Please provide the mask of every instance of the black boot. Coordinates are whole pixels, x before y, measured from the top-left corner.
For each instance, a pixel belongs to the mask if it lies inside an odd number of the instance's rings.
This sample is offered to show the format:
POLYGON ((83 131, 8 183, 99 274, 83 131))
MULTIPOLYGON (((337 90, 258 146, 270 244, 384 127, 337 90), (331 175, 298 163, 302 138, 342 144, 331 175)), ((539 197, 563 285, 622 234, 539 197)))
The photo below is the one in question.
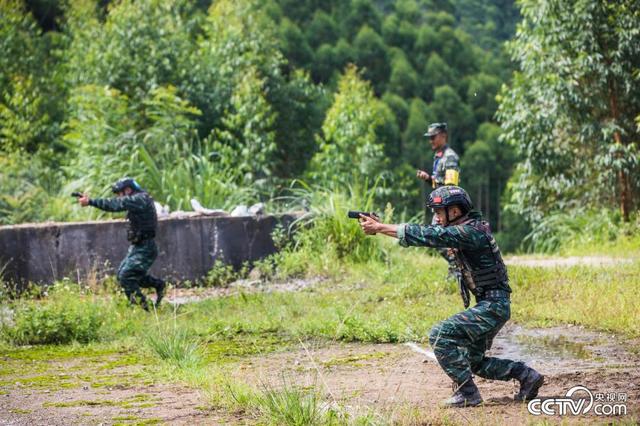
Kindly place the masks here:
POLYGON ((455 408, 476 406, 482 403, 483 401, 479 391, 472 379, 470 379, 461 385, 455 385, 456 389, 452 397, 442 402, 442 406, 445 408, 455 408))
POLYGON ((147 299, 143 293, 139 290, 134 293, 135 292, 125 292, 130 304, 130 306, 139 305, 146 311, 149 311, 149 307, 147 299))
POLYGON ((520 389, 518 394, 514 395, 514 400, 519 401, 526 401, 537 397, 539 388, 544 384, 544 376, 540 374, 535 370, 527 366, 524 371, 516 377, 520 383, 520 389))
POLYGON ((161 279, 155 278, 154 281, 154 286, 156 293, 156 298, 155 307, 159 307, 165 293, 166 283, 165 281, 161 279))
POLYGON ((142 299, 141 297, 140 305, 145 311, 149 312, 149 307, 148 302, 146 298, 147 297, 143 297, 142 299))

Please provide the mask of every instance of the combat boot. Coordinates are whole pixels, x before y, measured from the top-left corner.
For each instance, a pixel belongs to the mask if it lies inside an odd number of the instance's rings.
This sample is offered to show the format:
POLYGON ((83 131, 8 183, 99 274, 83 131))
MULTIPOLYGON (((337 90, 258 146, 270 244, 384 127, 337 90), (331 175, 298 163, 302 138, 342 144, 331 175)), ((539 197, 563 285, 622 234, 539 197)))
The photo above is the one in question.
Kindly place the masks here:
POLYGON ((441 406, 445 408, 457 408, 477 406, 483 402, 482 398, 478 389, 472 379, 470 379, 461 386, 454 384, 454 388, 457 388, 452 396, 448 399, 442 402, 441 406))
POLYGON ((535 370, 529 367, 527 367, 517 378, 520 383, 520 389, 518 394, 514 395, 514 401, 523 401, 530 400, 537 397, 539 388, 544 384, 544 376, 540 374, 535 370))
POLYGON ((140 305, 145 311, 149 312, 149 305, 147 300, 145 296, 143 294, 140 300, 140 305))
POLYGON ((149 305, 147 299, 143 293, 138 290, 136 293, 128 293, 127 296, 129 300, 129 305, 132 306, 138 305, 144 309, 145 311, 149 311, 149 305))
POLYGON ((160 279, 155 279, 154 286, 156 293, 156 299, 155 306, 158 308, 164 296, 166 287, 166 283, 164 280, 160 279))

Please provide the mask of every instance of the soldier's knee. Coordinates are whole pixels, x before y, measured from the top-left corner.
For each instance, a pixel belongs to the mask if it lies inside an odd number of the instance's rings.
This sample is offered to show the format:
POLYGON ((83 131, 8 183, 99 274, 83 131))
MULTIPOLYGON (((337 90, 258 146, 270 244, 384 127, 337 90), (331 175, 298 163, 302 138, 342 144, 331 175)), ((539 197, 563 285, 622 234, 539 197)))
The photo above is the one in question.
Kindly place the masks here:
POLYGON ((118 282, 122 285, 124 285, 126 281, 130 278, 130 274, 127 268, 120 268, 117 273, 117 278, 118 282))
POLYGON ((134 269, 128 268, 122 268, 117 275, 118 282, 124 287, 137 287, 141 278, 140 273, 134 269))
POLYGON ((484 356, 484 354, 475 355, 471 354, 468 359, 472 372, 477 373, 481 368, 483 364, 484 356))
POLYGON ((429 337, 429 341, 432 348, 435 348, 439 339, 441 335, 442 323, 438 323, 431 329, 429 337))

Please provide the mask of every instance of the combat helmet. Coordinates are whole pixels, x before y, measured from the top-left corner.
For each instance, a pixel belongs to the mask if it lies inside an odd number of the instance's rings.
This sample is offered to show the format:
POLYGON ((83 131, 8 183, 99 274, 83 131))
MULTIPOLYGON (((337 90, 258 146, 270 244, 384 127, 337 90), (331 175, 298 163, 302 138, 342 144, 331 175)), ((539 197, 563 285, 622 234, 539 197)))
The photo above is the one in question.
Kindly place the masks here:
POLYGON ((474 207, 469 196, 465 190, 457 186, 449 185, 447 186, 441 186, 430 193, 427 200, 427 207, 432 208, 444 208, 448 210, 447 208, 458 205, 464 215, 474 207))
POLYGON ((113 193, 118 193, 124 191, 124 189, 128 187, 132 189, 135 192, 143 191, 141 187, 133 178, 125 177, 120 179, 115 183, 111 187, 113 193))

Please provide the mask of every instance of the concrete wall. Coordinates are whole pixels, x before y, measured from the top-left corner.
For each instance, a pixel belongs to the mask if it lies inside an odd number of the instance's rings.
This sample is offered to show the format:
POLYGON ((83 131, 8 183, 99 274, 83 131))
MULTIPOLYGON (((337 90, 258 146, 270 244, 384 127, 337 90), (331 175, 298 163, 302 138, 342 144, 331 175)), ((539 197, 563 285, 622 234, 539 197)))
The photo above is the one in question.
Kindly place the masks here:
MULTIPOLYGON (((5 281, 20 283, 28 282, 49 283, 62 278, 83 279, 90 273, 108 274, 114 272, 127 251, 126 224, 124 220, 74 223, 54 223, 8 226, 0 227, 0 270, 5 281)), ((217 258, 238 267, 245 261, 258 260, 276 251, 270 233, 278 223, 288 226, 296 217, 288 215, 276 217, 272 216, 254 217, 213 217, 201 216, 160 220, 156 239, 159 249, 159 255, 151 270, 152 274, 173 280, 192 280, 204 277, 217 258)))

